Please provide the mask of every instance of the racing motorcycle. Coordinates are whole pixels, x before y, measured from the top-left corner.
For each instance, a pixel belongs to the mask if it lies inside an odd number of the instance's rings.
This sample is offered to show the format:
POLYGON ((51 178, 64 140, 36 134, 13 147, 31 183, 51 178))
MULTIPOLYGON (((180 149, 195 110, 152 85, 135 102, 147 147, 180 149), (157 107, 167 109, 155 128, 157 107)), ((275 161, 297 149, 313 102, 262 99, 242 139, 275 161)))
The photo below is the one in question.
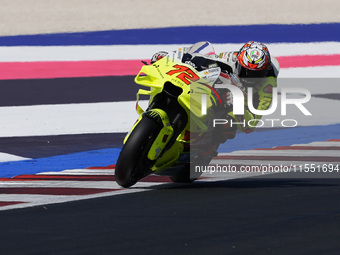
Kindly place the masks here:
POLYGON ((135 79, 136 83, 150 89, 139 89, 137 96, 136 110, 139 116, 137 120, 124 140, 124 144, 116 164, 115 173, 116 182, 123 187, 129 187, 150 174, 169 176, 173 182, 191 182, 201 176, 190 167, 196 164, 207 165, 216 154, 216 149, 207 148, 213 143, 215 131, 212 127, 212 120, 223 104, 221 99, 217 92, 212 87, 220 75, 221 69, 212 61, 206 64, 204 69, 200 68, 192 62, 184 61, 185 55, 182 50, 178 49, 152 64, 144 64, 135 79), (140 94, 149 96, 149 101, 147 109, 143 110, 139 103, 140 94))

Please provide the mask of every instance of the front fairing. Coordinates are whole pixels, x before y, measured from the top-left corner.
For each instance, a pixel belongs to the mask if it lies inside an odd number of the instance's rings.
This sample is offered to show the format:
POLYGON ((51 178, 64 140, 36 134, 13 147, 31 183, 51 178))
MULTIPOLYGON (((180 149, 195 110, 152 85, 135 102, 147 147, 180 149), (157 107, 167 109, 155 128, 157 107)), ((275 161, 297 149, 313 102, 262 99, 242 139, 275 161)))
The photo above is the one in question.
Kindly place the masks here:
MULTIPOLYGON (((218 77, 220 69, 215 67, 209 70, 205 70, 200 72, 196 71, 192 66, 181 62, 172 56, 167 56, 151 65, 144 65, 134 81, 143 86, 150 87, 149 91, 143 89, 139 90, 139 94, 150 95, 150 103, 154 96, 163 91, 164 85, 165 83, 169 82, 182 89, 182 93, 178 97, 178 102, 185 110, 190 118, 187 128, 191 132, 203 132, 207 130, 206 122, 208 121, 210 113, 209 109, 217 103, 212 94, 212 84, 218 77), (205 100, 206 104, 202 109, 202 99, 205 100)), ((140 115, 143 111, 139 110, 140 115)))

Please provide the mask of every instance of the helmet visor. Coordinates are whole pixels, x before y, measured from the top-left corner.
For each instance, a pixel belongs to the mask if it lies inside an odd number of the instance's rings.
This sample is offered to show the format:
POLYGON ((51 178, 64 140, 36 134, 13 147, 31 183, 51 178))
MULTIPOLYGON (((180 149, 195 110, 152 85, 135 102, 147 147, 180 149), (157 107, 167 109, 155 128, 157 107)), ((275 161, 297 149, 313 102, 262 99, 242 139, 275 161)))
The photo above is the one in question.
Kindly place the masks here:
POLYGON ((261 78, 265 77, 267 73, 267 69, 261 70, 251 70, 244 67, 238 63, 236 65, 237 69, 237 73, 240 78, 261 78))

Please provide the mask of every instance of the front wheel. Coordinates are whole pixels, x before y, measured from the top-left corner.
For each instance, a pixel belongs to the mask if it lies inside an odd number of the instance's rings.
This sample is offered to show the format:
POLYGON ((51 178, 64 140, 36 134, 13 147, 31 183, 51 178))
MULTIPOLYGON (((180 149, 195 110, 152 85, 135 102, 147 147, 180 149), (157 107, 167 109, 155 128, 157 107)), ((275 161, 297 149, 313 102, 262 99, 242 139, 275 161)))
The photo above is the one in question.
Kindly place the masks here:
POLYGON ((152 119, 147 117, 143 117, 133 130, 122 149, 116 164, 115 173, 115 179, 117 183, 121 186, 126 188, 131 186, 146 176, 151 172, 150 168, 154 162, 147 158, 148 151, 155 140, 162 127, 159 123, 152 119))

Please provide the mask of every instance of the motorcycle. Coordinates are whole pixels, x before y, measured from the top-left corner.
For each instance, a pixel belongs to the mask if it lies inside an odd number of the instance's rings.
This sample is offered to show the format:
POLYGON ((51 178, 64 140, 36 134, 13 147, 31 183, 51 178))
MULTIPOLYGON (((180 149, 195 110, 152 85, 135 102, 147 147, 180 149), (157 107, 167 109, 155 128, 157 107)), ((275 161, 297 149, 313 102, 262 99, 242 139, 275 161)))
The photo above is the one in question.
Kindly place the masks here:
POLYGON ((115 173, 116 182, 123 187, 129 187, 150 174, 169 176, 173 182, 191 182, 200 177, 201 173, 196 173, 191 166, 195 164, 207 165, 216 154, 217 147, 207 149, 208 145, 213 144, 214 134, 212 127, 212 118, 221 106, 222 102, 217 92, 212 88, 219 76, 222 69, 212 62, 203 70, 198 69, 195 65, 189 62, 183 62, 184 52, 180 49, 151 64, 145 64, 135 78, 135 82, 150 89, 139 89, 137 96, 136 110, 138 114, 138 119, 124 139, 124 144, 116 164, 115 173), (139 104, 139 98, 142 94, 150 97, 147 109, 144 111, 139 104))

